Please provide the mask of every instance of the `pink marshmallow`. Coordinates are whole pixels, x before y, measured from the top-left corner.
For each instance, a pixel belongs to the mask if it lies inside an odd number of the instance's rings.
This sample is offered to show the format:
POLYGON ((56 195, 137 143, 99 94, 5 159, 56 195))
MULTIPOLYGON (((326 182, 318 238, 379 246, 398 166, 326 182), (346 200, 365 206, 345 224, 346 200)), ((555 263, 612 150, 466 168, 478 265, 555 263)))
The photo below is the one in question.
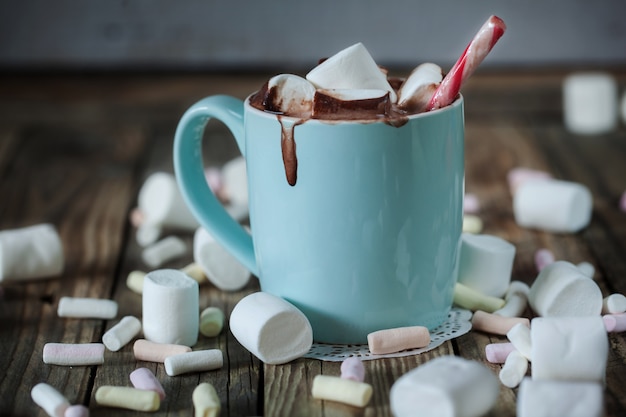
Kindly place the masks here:
POLYGON ((65 410, 64 417, 89 417, 89 409, 86 407, 82 405, 71 405, 65 410))
POLYGON ((468 213, 473 214, 477 213, 480 209, 480 203, 477 196, 474 194, 470 193, 466 193, 464 197, 464 202, 463 207, 464 213, 468 213))
POLYGON ((626 313, 621 313, 617 314, 608 314, 603 316, 604 324, 607 332, 622 332, 626 331, 626 313))
POLYGON ((342 362, 341 367, 341 378, 353 380, 357 382, 363 382, 365 375, 365 370, 364 366, 362 362, 359 358, 355 357, 349 357, 342 362))
POLYGON ((535 264, 537 271, 541 271, 544 267, 554 262, 555 258, 553 254, 550 250, 543 248, 545 249, 540 249, 535 252, 534 258, 535 264))
POLYGON ((516 350, 513 344, 509 342, 502 343, 493 343, 485 345, 485 352, 487 361, 491 363, 495 363, 500 364, 505 362, 507 357, 512 351, 516 350))
POLYGON ((531 180, 544 180, 552 178, 551 174, 543 171, 527 168, 521 167, 510 169, 507 175, 507 179, 511 193, 511 194, 515 194, 516 190, 525 182, 531 180))
POLYGON ((619 207, 621 211, 626 212, 626 192, 625 190, 621 196, 619 203, 619 207))
POLYGON ((165 398, 166 394, 162 385, 151 370, 147 368, 143 367, 135 370, 129 375, 131 383, 135 388, 144 390, 148 390, 153 391, 157 393, 161 401, 165 398))

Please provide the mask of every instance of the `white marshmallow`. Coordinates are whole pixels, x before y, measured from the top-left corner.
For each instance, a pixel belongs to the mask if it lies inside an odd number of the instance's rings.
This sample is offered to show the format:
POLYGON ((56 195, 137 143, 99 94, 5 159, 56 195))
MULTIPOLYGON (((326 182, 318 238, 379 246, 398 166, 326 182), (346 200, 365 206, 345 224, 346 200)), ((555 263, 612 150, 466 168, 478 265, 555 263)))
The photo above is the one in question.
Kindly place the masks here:
POLYGON ((457 417, 475 417, 483 415, 492 408, 499 394, 499 384, 497 379, 487 367, 477 362, 454 356, 443 356, 434 359, 405 374, 394 383, 390 392, 390 404, 393 415, 397 417, 422 415, 426 416, 457 417))
POLYGON ((306 75, 306 79, 312 83, 318 88, 325 89, 375 89, 389 91, 390 95, 390 100, 395 103, 397 100, 397 95, 387 80, 386 76, 380 69, 367 50, 362 43, 358 43, 341 51, 327 59, 315 67, 306 75))
POLYGON ((524 324, 518 323, 509 330, 506 335, 508 339, 519 353, 526 358, 530 360, 532 353, 530 328, 524 324))
POLYGON ((154 224, 184 230, 194 230, 199 224, 185 203, 178 187, 175 177, 171 174, 163 172, 156 172, 149 176, 143 184, 138 195, 138 207, 144 213, 145 219, 144 223, 154 224))
POLYGON ((87 318, 110 319, 117 316, 118 309, 118 305, 116 301, 107 299, 86 298, 74 297, 62 297, 59 301, 57 312, 59 317, 80 318, 87 318))
POLYGON ((17 281, 58 276, 62 273, 64 266, 64 259, 62 242, 54 226, 50 224, 40 224, 32 226, 0 232, 0 282, 7 281, 17 281))
POLYGON ((626 297, 622 294, 616 293, 608 296, 603 299, 602 314, 617 314, 626 312, 626 297))
POLYGON ((513 350, 507 357, 499 373, 499 378, 502 384, 510 388, 516 388, 524 378, 528 369, 528 359, 516 350, 513 350))
POLYGON ((156 268, 171 260, 181 257, 187 252, 187 246, 183 240, 176 236, 169 236, 145 248, 142 253, 142 258, 145 263, 152 268, 156 268))
POLYGON ((145 247, 157 242, 162 234, 163 230, 162 226, 159 224, 147 222, 144 222, 138 226, 135 233, 135 237, 137 242, 141 247, 145 247))
POLYGON ((212 236, 207 230, 201 227, 196 230, 194 235, 193 250, 194 262, 198 264, 202 269, 208 280, 221 290, 230 291, 238 290, 244 287, 249 281, 251 274, 237 259, 218 242, 212 236))
POLYGON ((535 380, 525 377, 520 386, 517 399, 517 417, 601 417, 603 413, 603 388, 601 384, 593 382, 565 381, 549 381, 535 380))
POLYGON ((613 76, 607 73, 596 72, 592 73, 578 73, 567 76, 563 84, 563 106, 565 127, 571 132, 581 134, 599 134, 608 132, 616 128, 618 115, 618 92, 617 83, 613 76))
POLYGON ((230 317, 230 330, 240 344, 266 364, 281 364, 289 362, 302 356, 310 350, 313 338, 311 325, 303 313, 291 304, 281 298, 265 292, 257 292, 244 297, 234 308, 230 317))
POLYGON ((524 183, 528 181, 551 179, 553 177, 550 173, 540 170, 522 167, 517 167, 508 171, 507 176, 507 180, 511 194, 514 195, 519 187, 524 183))
POLYGON ((179 270, 164 269, 150 272, 144 278, 142 301, 143 331, 145 338, 150 341, 160 343, 193 346, 197 341, 199 329, 199 287, 197 282, 179 270))
POLYGON ((173 376, 193 372, 201 372, 219 369, 223 366, 223 354, 221 350, 217 349, 211 349, 207 350, 202 350, 183 353, 166 357, 164 361, 164 364, 166 372, 169 376, 173 376))
POLYGON ((248 207, 248 195, 247 172, 245 159, 241 156, 239 156, 225 163, 222 169, 222 173, 223 189, 229 201, 230 205, 248 207))
POLYGON ((70 403, 62 394, 49 384, 45 383, 39 383, 31 389, 31 396, 34 402, 46 412, 51 417, 64 417, 65 411, 70 407, 70 403))
POLYGON ((591 219, 593 202, 591 193, 584 185, 572 182, 557 180, 543 180, 539 181, 529 181, 522 184, 514 195, 513 205, 515 220, 521 227, 535 228, 550 232, 563 233, 574 233, 586 227, 591 219))
POLYGON ((608 337, 602 317, 598 315, 593 317, 542 317, 534 318, 531 323, 531 329, 532 351, 531 355, 532 369, 532 378, 538 380, 566 380, 604 382, 608 354, 608 337))
POLYGON ((515 253, 515 246, 498 237, 489 235, 476 235, 463 233, 460 255, 458 281, 467 286, 486 295, 497 297, 501 297, 505 294, 510 283, 511 275, 515 253))
POLYGON ((402 85, 398 92, 398 104, 401 108, 410 104, 412 108, 424 110, 431 98, 437 86, 443 80, 443 73, 441 67, 433 63, 423 63, 416 67, 407 78, 402 85))
POLYGON ((505 295, 505 305, 492 313, 498 315, 505 317, 520 317, 526 309, 528 302, 528 296, 529 288, 527 284, 519 281, 512 281, 505 295))
POLYGON ((282 74, 272 77, 268 82, 268 90, 274 89, 275 95, 277 99, 274 103, 274 111, 288 112, 291 114, 309 114, 312 110, 313 99, 316 89, 312 83, 305 79, 296 75, 290 74, 282 74))
POLYGON ((576 265, 581 272, 586 276, 592 278, 594 278, 593 277, 595 273, 595 268, 592 263, 586 262, 581 262, 576 265))
POLYGON ((134 337, 138 335, 141 330, 141 321, 137 318, 133 316, 125 316, 114 326, 105 333, 102 338, 103 344, 111 351, 117 351, 131 341, 134 337))
POLYGON ((528 296, 531 307, 539 316, 596 316, 600 314, 602 307, 602 293, 598 286, 593 280, 581 273, 575 265, 565 261, 557 261, 543 268, 530 288, 528 296))

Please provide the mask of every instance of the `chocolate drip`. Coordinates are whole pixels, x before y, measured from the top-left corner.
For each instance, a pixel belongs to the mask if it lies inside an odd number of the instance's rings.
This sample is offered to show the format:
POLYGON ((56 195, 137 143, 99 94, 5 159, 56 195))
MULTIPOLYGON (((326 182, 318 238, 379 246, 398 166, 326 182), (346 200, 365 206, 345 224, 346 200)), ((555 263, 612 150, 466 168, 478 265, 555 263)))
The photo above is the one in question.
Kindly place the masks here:
POLYGON ((278 116, 278 119, 281 126, 281 146, 283 162, 287 181, 289 185, 294 186, 297 181, 297 166, 298 164, 296 150, 296 143, 294 137, 294 132, 295 126, 300 123, 293 123, 287 126, 283 122, 282 117, 278 116))

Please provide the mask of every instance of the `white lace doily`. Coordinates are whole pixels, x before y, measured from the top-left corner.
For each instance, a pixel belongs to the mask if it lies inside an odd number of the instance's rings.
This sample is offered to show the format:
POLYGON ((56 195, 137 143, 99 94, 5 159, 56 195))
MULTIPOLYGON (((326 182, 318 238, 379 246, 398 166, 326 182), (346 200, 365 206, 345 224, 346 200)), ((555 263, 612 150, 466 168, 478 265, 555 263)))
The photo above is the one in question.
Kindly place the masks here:
POLYGON ((326 344, 322 343, 314 343, 311 349, 304 357, 326 361, 342 361, 346 358, 356 356, 363 360, 370 360, 382 358, 402 357, 424 353, 439 346, 445 341, 453 339, 467 333, 471 328, 470 320, 473 314, 470 311, 456 308, 452 308, 446 321, 430 332, 431 338, 431 342, 427 347, 407 350, 395 353, 382 355, 371 354, 367 344, 357 345, 326 344))

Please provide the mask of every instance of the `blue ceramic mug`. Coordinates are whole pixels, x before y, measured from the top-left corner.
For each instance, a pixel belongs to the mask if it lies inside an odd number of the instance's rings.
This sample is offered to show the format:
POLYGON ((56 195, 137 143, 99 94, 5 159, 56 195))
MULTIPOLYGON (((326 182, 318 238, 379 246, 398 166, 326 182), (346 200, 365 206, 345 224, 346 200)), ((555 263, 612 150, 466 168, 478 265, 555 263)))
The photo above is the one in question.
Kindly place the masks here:
POLYGON ((245 101, 226 96, 210 96, 191 106, 179 121, 174 144, 174 168, 181 191, 193 214, 213 236, 259 279, 262 290, 284 298, 302 311, 310 320, 316 341, 331 343, 365 343, 367 334, 376 330, 415 325, 434 328, 445 320, 451 307, 459 257, 464 185, 464 118, 462 97, 446 108, 411 116, 399 128, 381 121, 346 121, 300 120, 257 110, 245 101), (227 214, 206 183, 202 158, 202 139, 204 127, 212 117, 222 122, 230 129, 247 163, 251 235, 227 214))

